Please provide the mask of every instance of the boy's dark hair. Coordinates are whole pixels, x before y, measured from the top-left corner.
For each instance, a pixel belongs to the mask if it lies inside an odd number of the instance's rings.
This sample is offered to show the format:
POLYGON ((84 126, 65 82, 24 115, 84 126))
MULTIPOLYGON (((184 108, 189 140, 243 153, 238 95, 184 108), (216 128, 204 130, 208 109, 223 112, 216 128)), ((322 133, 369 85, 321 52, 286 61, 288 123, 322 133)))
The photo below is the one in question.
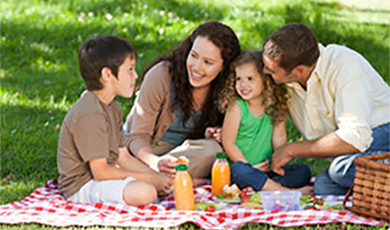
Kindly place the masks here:
POLYGON ((319 56, 318 40, 309 28, 305 26, 300 24, 292 23, 293 24, 288 24, 280 28, 267 38, 263 45, 263 54, 269 58, 274 60, 279 61, 279 66, 287 72, 291 72, 294 68, 300 65, 310 66, 314 64, 317 60, 319 56))
POLYGON ((131 43, 124 39, 116 36, 108 35, 102 35, 93 38, 83 43, 79 48, 78 52, 79 66, 80 72, 85 83, 86 89, 90 91, 93 90, 99 90, 103 88, 103 86, 100 81, 101 74, 101 70, 105 67, 109 68, 116 78, 117 76, 119 66, 123 63, 126 58, 130 56, 132 59, 136 58, 136 52, 135 48, 131 43))

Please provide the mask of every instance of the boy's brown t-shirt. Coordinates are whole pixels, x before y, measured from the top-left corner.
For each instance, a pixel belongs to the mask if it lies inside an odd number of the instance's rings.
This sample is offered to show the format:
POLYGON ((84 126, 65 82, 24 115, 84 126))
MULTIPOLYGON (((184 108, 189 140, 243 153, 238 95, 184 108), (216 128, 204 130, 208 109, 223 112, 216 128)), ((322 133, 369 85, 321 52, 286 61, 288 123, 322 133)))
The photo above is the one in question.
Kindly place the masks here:
POLYGON ((108 164, 114 164, 118 157, 119 152, 119 148, 124 147, 123 121, 119 103, 113 102, 109 105, 104 104, 93 92, 86 91, 67 113, 62 125, 59 140, 57 155, 57 164, 60 176, 59 179, 60 187, 60 191, 67 199, 78 191, 81 187, 93 178, 89 165, 90 160, 101 158, 107 158, 108 164))

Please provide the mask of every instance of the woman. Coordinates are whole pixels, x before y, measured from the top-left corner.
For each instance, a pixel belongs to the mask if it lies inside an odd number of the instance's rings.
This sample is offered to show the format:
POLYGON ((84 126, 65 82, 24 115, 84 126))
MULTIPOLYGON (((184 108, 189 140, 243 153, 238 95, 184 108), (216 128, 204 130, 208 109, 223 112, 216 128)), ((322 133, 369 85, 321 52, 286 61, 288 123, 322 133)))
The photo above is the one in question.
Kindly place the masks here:
POLYGON ((205 182, 205 178, 209 177, 216 153, 223 150, 216 141, 220 141, 220 128, 223 118, 216 105, 220 91, 225 86, 227 78, 230 72, 230 64, 233 59, 240 54, 240 45, 237 37, 231 28, 219 22, 208 22, 201 25, 175 49, 169 54, 158 58, 143 72, 143 81, 134 104, 127 118, 126 125, 127 136, 126 144, 131 153, 135 155, 152 167, 173 177, 175 172, 176 159, 180 156, 186 156, 190 162, 188 170, 194 180, 194 185, 199 185, 205 182))

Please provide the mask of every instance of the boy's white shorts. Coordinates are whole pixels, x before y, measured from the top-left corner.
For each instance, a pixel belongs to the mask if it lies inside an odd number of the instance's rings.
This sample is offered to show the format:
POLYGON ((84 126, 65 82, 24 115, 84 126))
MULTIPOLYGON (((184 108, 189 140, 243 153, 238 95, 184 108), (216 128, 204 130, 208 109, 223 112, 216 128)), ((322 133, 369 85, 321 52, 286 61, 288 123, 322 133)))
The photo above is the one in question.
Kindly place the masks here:
POLYGON ((130 177, 120 180, 103 180, 101 181, 91 180, 82 186, 80 190, 70 197, 68 199, 69 201, 85 203, 113 203, 126 204, 123 198, 123 193, 126 186, 129 183, 136 180, 134 177, 130 177))

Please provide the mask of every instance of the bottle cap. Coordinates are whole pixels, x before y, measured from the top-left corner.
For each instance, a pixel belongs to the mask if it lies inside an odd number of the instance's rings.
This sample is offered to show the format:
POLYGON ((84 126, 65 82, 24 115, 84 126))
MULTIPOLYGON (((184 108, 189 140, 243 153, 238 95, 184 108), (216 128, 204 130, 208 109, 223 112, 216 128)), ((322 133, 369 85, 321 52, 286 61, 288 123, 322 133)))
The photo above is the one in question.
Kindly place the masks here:
POLYGON ((216 158, 219 159, 227 159, 227 154, 225 153, 219 152, 221 153, 217 153, 216 158))
POLYGON ((183 164, 178 164, 180 165, 177 165, 175 169, 177 170, 175 171, 186 171, 187 169, 187 165, 183 164))

